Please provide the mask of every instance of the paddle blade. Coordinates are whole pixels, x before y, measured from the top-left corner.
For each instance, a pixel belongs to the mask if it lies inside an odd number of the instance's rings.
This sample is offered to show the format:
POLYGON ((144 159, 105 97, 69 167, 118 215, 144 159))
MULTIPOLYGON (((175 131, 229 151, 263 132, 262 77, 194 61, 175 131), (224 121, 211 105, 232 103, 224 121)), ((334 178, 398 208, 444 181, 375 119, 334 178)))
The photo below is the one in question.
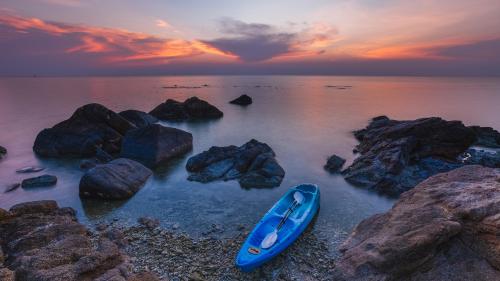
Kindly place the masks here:
POLYGON ((273 246, 277 240, 278 236, 277 231, 275 230, 267 234, 261 243, 261 248, 266 249, 267 249, 273 246))
POLYGON ((295 201, 299 204, 299 205, 303 203, 304 199, 305 199, 302 193, 298 191, 296 191, 293 196, 295 201))

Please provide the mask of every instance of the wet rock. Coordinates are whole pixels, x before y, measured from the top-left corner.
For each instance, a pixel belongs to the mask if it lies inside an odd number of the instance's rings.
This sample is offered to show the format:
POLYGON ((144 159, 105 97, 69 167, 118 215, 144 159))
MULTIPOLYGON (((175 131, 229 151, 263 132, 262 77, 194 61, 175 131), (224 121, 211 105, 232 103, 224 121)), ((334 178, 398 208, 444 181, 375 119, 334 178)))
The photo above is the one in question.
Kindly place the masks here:
POLYGON ((500 170, 476 166, 466 166, 449 172, 433 176, 402 195, 390 211, 370 217, 359 224, 341 248, 343 254, 336 264, 334 280, 497 280, 500 275, 500 241, 498 237, 500 230, 500 170))
POLYGON ((149 217, 141 217, 138 219, 138 223, 145 226, 150 229, 153 229, 159 226, 160 225, 160 221, 157 219, 149 217))
POLYGON ((253 102, 251 97, 245 94, 229 102, 232 104, 240 105, 244 106, 252 104, 252 102, 253 102))
POLYGON ((167 127, 157 124, 151 125, 132 130, 127 133, 124 138, 122 148, 121 157, 133 159, 149 167, 153 168, 166 163, 173 158, 180 156, 192 150, 192 135, 189 133, 179 129, 167 127))
POLYGON ((237 179, 242 187, 270 187, 279 186, 285 174, 285 172, 275 159, 275 154, 269 146, 256 140, 252 140, 239 147, 234 146, 220 147, 212 147, 208 150, 201 153, 190 158, 186 165, 186 169, 191 173, 187 180, 203 182, 207 182, 220 179, 226 180, 237 179))
POLYGON ((205 101, 200 99, 196 97, 192 97, 182 102, 180 102, 170 99, 169 98, 166 102, 159 105, 149 113, 153 116, 161 120, 179 121, 188 120, 211 119, 221 118, 223 114, 219 109, 205 101))
POLYGON ((7 185, 4 192, 6 193, 9 192, 13 191, 21 186, 21 183, 12 183, 7 185))
POLYGON ((402 121, 392 120, 383 115, 373 119, 367 128, 354 132, 355 137, 359 140, 360 144, 356 147, 360 155, 343 173, 346 180, 353 184, 368 187, 387 194, 397 195, 414 187, 417 183, 434 174, 456 168, 462 165, 456 161, 457 156, 464 152, 476 139, 476 135, 473 130, 465 126, 459 121, 447 121, 437 117, 425 118, 409 121, 402 121))
POLYGON ((39 172, 45 169, 46 168, 40 167, 32 166, 28 166, 16 170, 16 173, 34 173, 39 172))
POLYGON ((346 160, 334 154, 327 159, 327 163, 325 164, 324 168, 331 173, 334 173, 339 172, 346 161, 346 160))
POLYGON ((496 168, 500 168, 500 151, 491 151, 480 149, 471 148, 462 154, 458 158, 462 163, 467 164, 481 165, 487 167, 496 168))
POLYGON ((2 159, 7 153, 7 149, 1 146, 0 147, 0 159, 2 159))
POLYGON ((469 128, 473 130, 476 135, 476 140, 475 145, 493 148, 500 148, 500 133, 492 128, 490 127, 470 126, 469 128))
POLYGON ((152 171, 138 162, 129 159, 119 158, 106 164, 98 165, 86 172, 80 180, 79 193, 81 197, 91 198, 114 199, 124 199, 129 198, 142 188, 147 179, 152 175, 152 171))
POLYGON ((142 127, 150 125, 155 123, 159 121, 158 120, 157 118, 147 113, 141 111, 135 110, 127 110, 119 113, 120 116, 124 118, 137 127, 142 127))
POLYGON ((99 104, 88 104, 77 109, 69 119, 62 122, 49 129, 45 129, 38 134, 35 141, 33 149, 37 155, 47 157, 89 157, 96 155, 96 148, 100 148, 109 154, 117 154, 120 150, 121 141, 124 134, 135 126, 116 113, 99 104))
POLYGON ((26 179, 23 180, 21 184, 23 188, 45 187, 56 185, 57 181, 57 177, 52 175, 44 175, 40 176, 26 179))

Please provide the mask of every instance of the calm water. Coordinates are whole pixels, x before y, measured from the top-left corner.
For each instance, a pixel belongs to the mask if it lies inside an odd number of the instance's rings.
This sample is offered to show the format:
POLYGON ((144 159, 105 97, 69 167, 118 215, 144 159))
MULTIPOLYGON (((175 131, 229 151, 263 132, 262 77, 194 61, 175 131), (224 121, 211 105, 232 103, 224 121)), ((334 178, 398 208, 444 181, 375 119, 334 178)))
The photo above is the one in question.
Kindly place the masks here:
POLYGON ((313 229, 317 235, 328 239, 333 249, 359 221, 373 214, 385 211, 391 207, 393 200, 347 184, 340 175, 329 175, 322 167, 329 155, 336 153, 351 161, 355 157, 351 152, 356 142, 350 131, 365 126, 371 117, 384 114, 392 118, 407 119, 430 116, 461 120, 470 125, 477 124, 500 129, 500 78, 438 78, 350 77, 252 76, 216 76, 202 77, 180 76, 176 77, 61 78, 0 78, 0 144, 8 148, 8 157, 0 162, 0 188, 9 183, 20 181, 24 176, 15 173, 16 169, 29 165, 40 165, 47 168, 45 172, 59 176, 59 182, 55 187, 26 190, 21 188, 9 193, 0 193, 0 207, 7 208, 19 202, 44 199, 56 199, 61 206, 71 206, 77 210, 79 219, 85 223, 94 224, 103 220, 117 219, 125 223, 134 223, 138 217, 146 215, 160 218, 166 228, 178 223, 179 230, 197 235, 210 229, 212 224, 220 225, 224 231, 220 235, 230 235, 240 223, 250 228, 289 187, 304 182, 317 183, 321 188, 321 210, 313 229), (191 132, 194 137, 194 151, 155 173, 143 189, 128 201, 118 202, 82 201, 78 195, 78 185, 82 172, 77 161, 46 160, 37 158, 31 148, 37 133, 44 128, 68 118, 77 107, 92 102, 100 103, 115 111, 133 108, 148 111, 168 98, 182 100, 194 95, 207 100, 224 111, 224 119, 204 123, 165 123, 191 132), (271 189, 243 189, 234 181, 203 184, 187 181, 184 166, 189 157, 214 145, 241 145, 252 138, 268 143, 277 152, 277 159, 287 172, 281 187, 271 189), (228 101, 242 94, 252 95, 254 103, 246 108, 230 105, 228 101), (165 89, 161 86, 174 85, 193 86, 208 84, 209 88, 195 89, 165 89), (327 85, 352 85, 350 89, 342 90, 324 87, 327 85))

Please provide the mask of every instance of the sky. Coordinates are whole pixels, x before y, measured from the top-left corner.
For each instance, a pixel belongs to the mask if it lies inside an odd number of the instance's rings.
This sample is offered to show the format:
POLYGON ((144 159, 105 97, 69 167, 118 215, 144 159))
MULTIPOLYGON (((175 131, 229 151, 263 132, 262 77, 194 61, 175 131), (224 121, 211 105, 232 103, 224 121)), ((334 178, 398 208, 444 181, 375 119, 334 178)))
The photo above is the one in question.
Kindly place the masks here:
POLYGON ((243 1, 231 0, 142 0, 0 0, 0 76, 129 75, 240 74, 358 75, 500 76, 500 0, 444 0, 440 1, 418 0, 264 0, 243 1))

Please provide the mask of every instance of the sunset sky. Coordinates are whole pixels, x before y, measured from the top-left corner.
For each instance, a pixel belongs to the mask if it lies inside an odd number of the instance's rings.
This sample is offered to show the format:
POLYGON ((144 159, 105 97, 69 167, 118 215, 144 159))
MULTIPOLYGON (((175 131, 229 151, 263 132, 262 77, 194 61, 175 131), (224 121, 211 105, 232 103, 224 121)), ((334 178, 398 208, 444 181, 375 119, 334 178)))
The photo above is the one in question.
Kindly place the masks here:
POLYGON ((161 0, 138 1, 126 0, 1 0, 0 5, 0 75, 150 75, 173 74, 330 74, 355 75, 500 75, 500 0, 395 1, 391 0, 326 1, 295 0, 255 1, 217 0, 208 1, 182 0, 175 1, 161 0))

